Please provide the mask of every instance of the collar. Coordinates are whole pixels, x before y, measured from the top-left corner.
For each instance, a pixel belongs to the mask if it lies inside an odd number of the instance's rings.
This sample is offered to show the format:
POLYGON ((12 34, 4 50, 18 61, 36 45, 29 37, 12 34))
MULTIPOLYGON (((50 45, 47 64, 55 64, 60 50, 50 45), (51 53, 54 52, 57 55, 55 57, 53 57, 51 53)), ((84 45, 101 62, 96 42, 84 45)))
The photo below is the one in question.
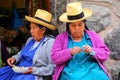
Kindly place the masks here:
POLYGON ((90 39, 90 38, 86 32, 87 31, 84 31, 84 35, 87 40, 90 39))

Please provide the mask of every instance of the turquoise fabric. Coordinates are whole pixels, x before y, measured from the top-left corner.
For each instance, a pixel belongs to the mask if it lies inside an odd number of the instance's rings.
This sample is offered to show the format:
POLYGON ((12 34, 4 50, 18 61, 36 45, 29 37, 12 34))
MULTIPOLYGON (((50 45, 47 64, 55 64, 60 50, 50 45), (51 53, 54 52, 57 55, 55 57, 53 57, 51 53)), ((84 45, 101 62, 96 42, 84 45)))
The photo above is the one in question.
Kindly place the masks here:
MULTIPOLYGON (((80 52, 80 53, 73 55, 72 60, 71 58, 65 66, 62 72, 61 73, 59 80, 109 80, 108 76, 107 76, 99 66, 96 60, 92 58, 89 54, 87 54, 84 52, 80 52)), ((85 33, 80 42, 74 42, 69 35, 68 48, 71 48, 75 46, 79 46, 81 49, 83 45, 87 45, 92 46, 92 44, 88 35, 85 33)))
MULTIPOLYGON (((15 73, 10 66, 5 66, 7 67, 0 68, 0 80, 35 80, 35 79, 34 75, 30 74, 27 74, 15 73)), ((31 67, 32 65, 32 63, 33 59, 32 61, 35 52, 38 47, 41 43, 42 42, 39 43, 37 47, 32 50, 30 50, 31 46, 35 43, 35 40, 31 40, 21 51, 21 60, 19 64, 16 65, 18 66, 31 67)))

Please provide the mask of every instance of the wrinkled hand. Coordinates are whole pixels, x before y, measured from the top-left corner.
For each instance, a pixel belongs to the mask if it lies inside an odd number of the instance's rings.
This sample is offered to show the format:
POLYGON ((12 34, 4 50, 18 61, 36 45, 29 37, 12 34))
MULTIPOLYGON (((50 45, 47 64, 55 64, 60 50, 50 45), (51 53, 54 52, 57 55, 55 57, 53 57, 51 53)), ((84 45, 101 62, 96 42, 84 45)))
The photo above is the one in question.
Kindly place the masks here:
POLYGON ((9 58, 8 57, 7 62, 9 66, 13 66, 15 61, 16 61, 15 58, 9 58))
POLYGON ((83 50, 79 47, 76 46, 70 49, 70 52, 73 56, 73 54, 77 54, 83 50))
POLYGON ((84 52, 88 53, 92 52, 92 48, 88 45, 85 45, 81 48, 83 48, 84 52))
POLYGON ((27 71, 22 74, 28 74, 32 73, 32 67, 30 67, 27 71))

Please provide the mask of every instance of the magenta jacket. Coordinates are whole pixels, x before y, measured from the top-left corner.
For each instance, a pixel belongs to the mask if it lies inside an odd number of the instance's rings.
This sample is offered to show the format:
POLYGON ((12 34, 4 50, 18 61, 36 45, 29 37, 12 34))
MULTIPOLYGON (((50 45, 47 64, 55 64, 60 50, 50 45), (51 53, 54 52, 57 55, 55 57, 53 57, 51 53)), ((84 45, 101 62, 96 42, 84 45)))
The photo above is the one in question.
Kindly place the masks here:
MULTIPOLYGON (((63 32, 65 33, 62 33, 57 36, 53 45, 51 57, 53 62, 54 63, 56 64, 56 68, 54 73, 52 77, 52 80, 58 80, 59 77, 61 72, 62 71, 64 67, 66 62, 73 57, 71 56, 70 52, 70 49, 67 49, 68 41, 68 32, 63 32)), ((91 41, 93 46, 92 48, 93 52, 94 50, 96 54, 91 57, 95 58, 97 60, 100 66, 107 75, 108 75, 108 73, 103 63, 108 59, 110 52, 108 48, 100 38, 95 32, 86 30, 86 32, 90 38, 91 41)))

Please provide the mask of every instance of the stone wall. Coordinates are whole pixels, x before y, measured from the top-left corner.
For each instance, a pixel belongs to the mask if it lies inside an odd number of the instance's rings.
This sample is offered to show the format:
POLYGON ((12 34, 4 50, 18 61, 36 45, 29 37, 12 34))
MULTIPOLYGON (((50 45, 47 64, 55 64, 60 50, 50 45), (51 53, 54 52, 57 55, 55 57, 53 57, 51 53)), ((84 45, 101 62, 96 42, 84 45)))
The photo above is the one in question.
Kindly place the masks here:
POLYGON ((91 31, 92 30, 93 30, 97 32, 105 43, 109 48, 111 52, 109 59, 107 60, 105 64, 110 74, 111 80, 120 80, 120 66, 119 68, 120 64, 120 38, 119 40, 120 36, 120 0, 50 0, 51 4, 51 12, 53 15, 53 22, 57 27, 59 31, 59 33, 64 32, 65 30, 65 26, 64 26, 65 24, 59 21, 58 18, 64 11, 65 13, 65 7, 67 3, 75 1, 80 1, 83 5, 84 8, 87 8, 92 9, 93 13, 93 15, 89 18, 87 20, 87 25, 91 31))

